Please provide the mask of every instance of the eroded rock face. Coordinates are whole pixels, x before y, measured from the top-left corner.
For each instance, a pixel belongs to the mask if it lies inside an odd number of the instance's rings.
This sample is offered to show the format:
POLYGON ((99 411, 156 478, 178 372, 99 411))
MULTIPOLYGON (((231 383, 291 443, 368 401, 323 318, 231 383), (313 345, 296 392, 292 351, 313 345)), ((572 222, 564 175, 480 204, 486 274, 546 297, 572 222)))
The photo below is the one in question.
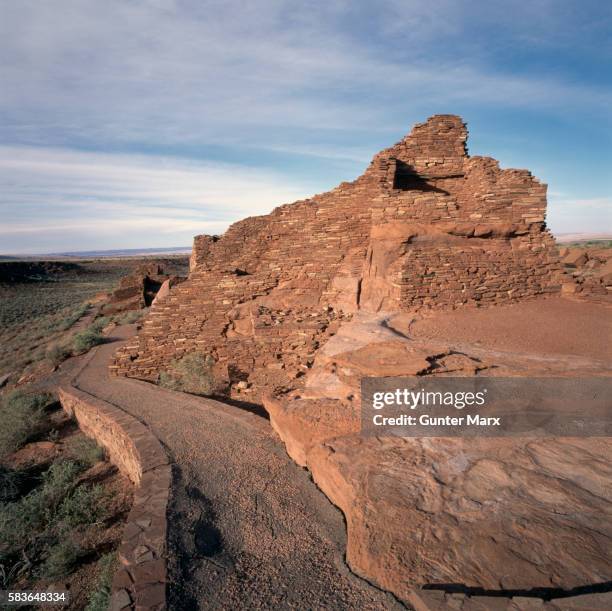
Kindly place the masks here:
POLYGON ((349 536, 347 559, 352 569, 408 601, 411 588, 429 584, 460 584, 494 590, 528 590, 535 587, 571 588, 609 580, 610 572, 612 529, 610 523, 610 443, 604 439, 547 439, 543 440, 477 439, 365 439, 351 434, 316 445, 309 453, 306 463, 319 487, 346 513, 349 536))
POLYGON ((612 299, 612 248, 600 248, 595 247, 591 248, 560 248, 561 262, 565 269, 567 281, 563 284, 564 292, 576 294, 581 296, 594 297, 608 301, 612 299))

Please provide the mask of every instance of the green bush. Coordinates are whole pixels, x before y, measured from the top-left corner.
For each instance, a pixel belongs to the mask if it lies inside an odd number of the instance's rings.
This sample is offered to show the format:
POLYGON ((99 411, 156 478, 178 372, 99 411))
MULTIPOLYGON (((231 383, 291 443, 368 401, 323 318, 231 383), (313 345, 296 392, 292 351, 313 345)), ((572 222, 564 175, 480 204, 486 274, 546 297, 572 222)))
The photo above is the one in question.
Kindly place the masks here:
POLYGON ((22 477, 21 473, 13 469, 0 465, 0 503, 4 503, 15 500, 19 494, 22 477))
POLYGON ((6 503, 0 506, 0 541, 5 552, 13 552, 28 545, 29 541, 40 532, 52 531, 59 521, 58 511, 65 497, 69 494, 82 467, 73 461, 61 461, 52 464, 50 468, 44 473, 41 484, 27 495, 12 503, 6 503))
POLYGON ((163 387, 172 390, 182 390, 179 380, 168 372, 162 371, 159 376, 158 384, 163 387))
POLYGON ((148 309, 144 308, 145 309, 129 311, 121 315, 116 317, 117 324, 132 324, 140 320, 147 313, 148 309))
POLYGON ((78 437, 74 442, 71 449, 73 457, 81 464, 86 467, 90 467, 104 459, 104 450, 96 444, 93 440, 86 437, 78 437))
POLYGON ((45 560, 39 571, 39 576, 45 579, 57 579, 68 575, 72 570, 79 559, 83 555, 83 551, 78 544, 69 538, 64 538, 50 548, 48 552, 45 560))
POLYGON ((92 306, 88 303, 84 303, 78 305, 69 315, 57 322, 54 325, 57 330, 62 331, 68 330, 71 327, 86 313, 87 313, 92 306))
POLYGON ((174 360, 171 364, 171 370, 160 374, 159 383, 162 386, 173 390, 177 390, 194 394, 207 396, 215 394, 221 391, 220 385, 215 379, 213 370, 215 362, 212 356, 203 354, 198 352, 192 352, 184 356, 180 359, 174 360))
POLYGON ((101 344, 104 340, 104 338, 99 331, 90 328, 75 335, 72 341, 73 353, 76 355, 87 352, 95 346, 101 344))
POLYGON ((0 504, 0 554, 9 555, 27 547, 31 539, 37 530, 44 527, 46 523, 47 511, 43 496, 37 490, 14 502, 0 504))
POLYGON ((81 554, 81 550, 67 538, 68 534, 79 527, 95 523, 106 516, 108 509, 107 495, 101 486, 79 485, 77 478, 84 466, 74 461, 57 461, 45 472, 39 485, 27 495, 14 501, 0 504, 0 574, 5 566, 14 565, 16 559, 22 557, 29 558, 27 571, 31 572, 32 566, 40 565, 40 576, 51 578, 59 577, 69 572, 81 554))
POLYGON ((98 562, 99 572, 97 583, 97 587, 90 597, 87 605, 84 611, 106 611, 110 604, 111 590, 112 580, 115 569, 115 555, 110 553, 103 556, 98 562))
POLYGON ((77 477, 83 471, 84 466, 75 461, 69 460, 62 460, 53 463, 43 476, 43 485, 40 491, 44 497, 47 504, 52 508, 56 508, 60 500, 66 495, 67 491, 71 488, 77 477))
POLYGON ((89 329, 95 332, 100 333, 107 326, 113 322, 113 317, 105 316, 97 317, 90 326, 89 329))
POLYGON ((59 506, 57 511, 56 518, 64 527, 73 528, 83 525, 95 523, 105 516, 106 508, 106 494, 101 486, 95 486, 81 485, 75 489, 72 493, 65 497, 59 506))
POLYGON ((71 490, 78 474, 82 471, 82 467, 75 462, 69 461, 61 461, 52 464, 50 468, 44 473, 41 484, 28 494, 14 502, 0 505, 0 539, 4 551, 9 553, 24 548, 37 533, 52 531, 58 522, 58 510, 62 502, 71 490))
POLYGON ((12 391, 2 401, 0 407, 0 454, 0 459, 22 447, 25 443, 44 429, 44 409, 52 400, 51 395, 44 393, 40 394, 29 394, 23 391, 12 391))
POLYGON ((71 356, 71 352, 69 348, 65 346, 61 345, 53 345, 47 352, 46 356, 49 361, 56 367, 64 361, 71 356))
POLYGON ((89 328, 95 331, 100 332, 111 323, 114 323, 118 325, 131 324, 141 319, 145 315, 148 310, 147 308, 142 308, 144 309, 128 311, 122 313, 118 313, 110 316, 103 316, 96 318, 89 328))

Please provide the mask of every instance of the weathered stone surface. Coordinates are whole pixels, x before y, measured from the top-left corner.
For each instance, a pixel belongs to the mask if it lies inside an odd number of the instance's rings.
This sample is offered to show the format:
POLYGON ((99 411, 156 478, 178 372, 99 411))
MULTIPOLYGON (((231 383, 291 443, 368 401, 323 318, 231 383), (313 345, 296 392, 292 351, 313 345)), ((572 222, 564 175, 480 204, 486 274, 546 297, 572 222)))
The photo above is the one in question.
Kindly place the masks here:
POLYGON ((211 246, 219 239, 218 236, 200 235, 195 236, 191 255, 189 265, 190 272, 201 266, 206 265, 208 258, 211 246))
POLYGON ((111 604, 110 606, 112 611, 119 611, 123 609, 131 608, 131 599, 128 591, 124 589, 121 589, 115 592, 114 592, 111 598, 111 604))
POLYGON ((451 610, 472 611, 576 611, 580 610, 601 611, 608 610, 612 600, 609 593, 603 594, 591 594, 558 598, 548 602, 536 596, 517 596, 513 597, 499 596, 486 596, 478 595, 470 596, 455 593, 450 594, 437 590, 416 590, 411 593, 409 602, 416 611, 447 611, 451 610))
POLYGON ((412 585, 457 583, 494 590, 529 589, 535 586, 569 588, 608 580, 612 534, 610 527, 610 446, 605 440, 589 439, 542 440, 442 439, 368 439, 346 435, 310 449, 306 462, 318 486, 346 513, 349 536, 347 559, 353 569, 407 600, 412 585))
POLYGON ((565 249, 568 251, 561 260, 566 272, 563 286, 564 292, 589 297, 595 297, 609 302, 612 298, 612 248, 581 248, 565 249))
POLYGON ((561 261, 564 265, 573 267, 577 267, 583 265, 587 262, 587 256, 584 249, 576 248, 568 249, 562 258, 561 261))
MULTIPOLYGON (((466 317, 474 327, 473 344, 460 343, 456 349, 422 330, 437 330, 447 314, 357 314, 319 349, 298 390, 263 397, 272 422, 293 460, 310 469, 317 484, 346 514, 349 538, 347 558, 353 569, 412 603, 410 588, 430 584, 456 583, 493 590, 528 590, 534 587, 568 588, 606 580, 612 531, 597 531, 611 516, 610 467, 612 448, 607 440, 412 440, 364 439, 354 433, 359 430, 359 382, 364 375, 507 375, 524 375, 535 367, 545 367, 539 375, 564 375, 573 371, 601 375, 601 362, 610 349, 593 343, 597 336, 592 321, 603 306, 593 306, 583 313, 581 304, 550 300, 481 311, 476 319, 466 311, 452 313, 453 319, 437 337, 442 339, 448 327, 465 325, 466 317), (548 331, 555 335, 545 342, 547 332, 541 328, 547 311, 557 319, 548 331), (503 339, 512 331, 523 336, 505 344, 503 339), (575 332, 558 335, 567 325, 576 325, 575 332), (542 351, 557 356, 542 360, 542 351)), ((456 345, 473 332, 470 327, 449 341, 456 345)), ((469 608, 478 609, 480 604, 473 598, 469 608)))
POLYGON ((178 276, 171 276, 164 280, 159 288, 156 293, 151 303, 151 307, 152 306, 158 303, 167 298, 170 294, 171 288, 179 284, 185 280, 185 278, 178 276))
POLYGON ((596 593, 557 599, 553 600, 548 603, 548 607, 552 610, 557 611, 606 611, 612 608, 612 591, 605 593, 596 593))
MULTIPOLYGON (((362 176, 327 193, 275 209, 271 214, 237 222, 221 237, 199 236, 195 239, 189 279, 152 306, 139 335, 118 351, 110 372, 155 381, 171 362, 195 351, 214 357, 216 374, 236 397, 264 401, 272 422, 294 460, 308 467, 322 490, 345 512, 349 531, 347 559, 354 570, 408 602, 418 585, 456 583, 496 590, 577 586, 608 577, 610 532, 600 530, 611 499, 600 488, 610 475, 608 446, 564 440, 547 445, 499 441, 363 439, 358 436, 359 379, 367 375, 475 375, 493 367, 485 350, 469 351, 442 341, 411 339, 411 318, 417 313, 477 305, 496 306, 559 292, 563 277, 556 246, 545 225, 546 187, 525 170, 502 170, 494 159, 467 156, 465 126, 459 117, 440 114, 419 125, 398 144, 377 154, 362 176)), ((492 601, 442 594, 445 608, 481 608, 492 601)), ((522 355, 512 355, 503 365, 515 375, 522 355)), ((517 607, 509 597, 498 604, 517 607)))

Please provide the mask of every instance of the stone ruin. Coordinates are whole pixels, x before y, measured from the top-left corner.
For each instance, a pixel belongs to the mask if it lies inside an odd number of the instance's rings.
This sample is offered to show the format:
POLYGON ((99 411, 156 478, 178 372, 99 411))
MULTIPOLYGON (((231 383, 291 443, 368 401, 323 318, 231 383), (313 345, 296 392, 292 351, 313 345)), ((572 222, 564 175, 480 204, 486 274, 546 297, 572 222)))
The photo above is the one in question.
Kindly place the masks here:
MULTIPOLYGON (((243 402, 263 404, 290 457, 309 470, 315 483, 345 515, 347 528, 346 560, 352 571, 419 609, 445 608, 448 592, 419 588, 454 584, 504 595, 469 608, 562 608, 531 598, 515 603, 506 597, 538 588, 559 592, 609 579, 609 537, 600 528, 610 504, 602 490, 610 453, 605 439, 475 439, 367 437, 360 435, 360 380, 365 376, 454 375, 525 375, 524 363, 486 363, 481 354, 452 349, 444 341, 420 340, 410 331, 414 318, 436 315, 431 310, 510 303, 544 294, 559 294, 565 281, 555 242, 545 226, 546 188, 526 170, 501 170, 495 160, 466 154, 466 127, 459 117, 441 114, 418 126, 398 144, 376 155, 364 175, 329 192, 232 225, 222 237, 198 236, 195 240, 189 277, 153 304, 138 335, 117 351, 111 372, 153 381, 189 362, 211 363, 214 387, 243 402)), ((461 600, 452 598, 453 608, 469 609, 461 600)))
POLYGON ((118 287, 108 295, 104 296, 105 302, 101 307, 101 312, 106 315, 133 310, 139 310, 150 306, 156 302, 157 297, 167 296, 171 287, 181 282, 184 278, 179 276, 166 274, 162 266, 157 263, 146 263, 138 266, 129 274, 121 279, 118 287))
POLYGON ((235 222, 222 237, 202 235, 195 238, 189 278, 152 308, 139 335, 118 352, 110 370, 115 374, 155 381, 171 362, 193 352, 203 352, 215 358, 217 376, 230 389, 248 386, 257 402, 263 389, 294 387, 310 366, 318 348, 357 312, 408 311, 419 309, 497 304, 560 291, 560 266, 554 240, 545 225, 546 187, 526 170, 502 169, 493 158, 467 155, 467 128, 459 116, 437 115, 418 125, 402 141, 376 155, 363 175, 324 194, 276 208, 272 213, 235 222))

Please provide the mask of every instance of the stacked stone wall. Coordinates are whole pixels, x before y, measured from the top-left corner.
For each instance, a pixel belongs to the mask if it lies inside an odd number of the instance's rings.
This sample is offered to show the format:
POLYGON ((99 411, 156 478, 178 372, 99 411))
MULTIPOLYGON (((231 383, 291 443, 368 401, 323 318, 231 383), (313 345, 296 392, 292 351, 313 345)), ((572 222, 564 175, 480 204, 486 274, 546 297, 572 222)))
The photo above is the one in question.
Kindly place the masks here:
POLYGON ((110 609, 124 610, 145 609, 156 611, 166 609, 166 589, 167 577, 166 554, 167 520, 166 514, 171 484, 171 465, 160 443, 146 426, 122 410, 75 387, 74 382, 59 388, 59 397, 64 410, 76 419, 82 431, 106 449, 110 459, 136 486, 133 505, 128 516, 118 554, 120 563, 112 581, 110 609))
POLYGON ((267 384, 280 385, 299 376, 320 344, 344 318, 359 310, 407 310, 425 307, 455 307, 468 304, 491 305, 559 290, 559 266, 555 243, 545 227, 546 187, 525 170, 501 170, 495 159, 467 156, 467 131, 460 117, 440 114, 419 125, 398 144, 377 154, 363 176, 322 195, 277 208, 271 214, 239 221, 220 237, 198 236, 194 242, 190 278, 152 308, 137 339, 119 351, 111 370, 117 374, 153 380, 176 359, 196 350, 213 355, 228 384, 247 379, 257 387, 267 384))

